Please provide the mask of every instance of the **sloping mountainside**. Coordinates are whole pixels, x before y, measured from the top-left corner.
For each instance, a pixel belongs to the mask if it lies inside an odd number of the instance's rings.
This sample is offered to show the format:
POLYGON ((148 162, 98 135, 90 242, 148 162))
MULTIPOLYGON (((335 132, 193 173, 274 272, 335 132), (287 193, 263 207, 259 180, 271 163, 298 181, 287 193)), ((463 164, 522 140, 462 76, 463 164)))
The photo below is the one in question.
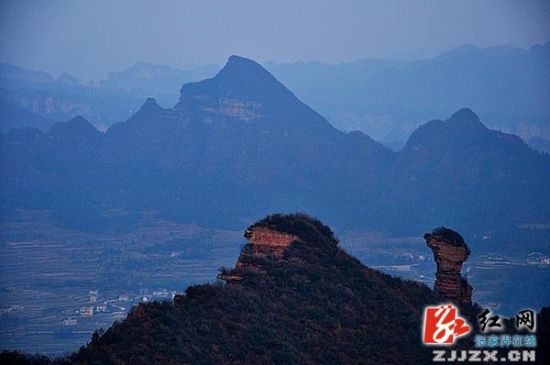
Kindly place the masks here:
POLYGON ((80 136, 73 120, 45 133, 34 130, 13 131, 2 137, 2 203, 4 211, 15 208, 52 209, 59 211, 65 221, 81 219, 82 225, 92 229, 96 220, 100 226, 106 211, 124 211, 127 216, 140 211, 159 211, 165 216, 207 224, 216 221, 222 224, 240 223, 247 218, 261 215, 268 211, 286 209, 312 210, 322 215, 344 216, 347 209, 360 206, 377 195, 376 187, 384 171, 396 158, 395 154, 360 132, 348 134, 336 130, 322 117, 304 104, 260 66, 253 61, 233 56, 215 78, 182 87, 180 102, 172 109, 162 109, 152 98, 128 121, 114 125, 104 134, 86 133, 80 136))
MULTIPOLYGON (((521 133, 522 137, 529 138, 531 132, 521 129, 546 125, 550 114, 550 90, 547 86, 550 82, 550 42, 525 49, 504 46, 485 48, 465 45, 430 59, 412 62, 365 61, 338 65, 325 65, 312 63, 276 64, 267 64, 268 69, 303 100, 327 117, 337 127, 345 130, 354 129, 368 130, 370 135, 378 141, 389 141, 396 138, 404 140, 421 123, 437 115, 448 115, 464 105, 470 106, 484 117, 484 121, 491 127, 521 133)), ((539 137, 550 137, 544 131, 539 137)))
POLYGON ((462 109, 445 121, 435 120, 424 124, 412 134, 393 167, 390 180, 392 185, 387 200, 396 202, 401 208, 401 218, 432 226, 443 220, 447 226, 472 227, 481 219, 486 227, 511 226, 536 222, 548 222, 550 198, 550 158, 532 150, 517 136, 488 129, 470 109, 462 109))
POLYGON ((0 137, 0 202, 4 219, 16 218, 18 209, 45 209, 54 211, 60 222, 73 227, 92 230, 136 225, 152 213, 166 218, 205 225, 236 226, 272 211, 309 211, 340 228, 353 228, 416 232, 428 225, 448 224, 467 232, 526 224, 547 224, 550 220, 550 158, 530 150, 519 138, 487 129, 470 110, 461 110, 447 121, 430 122, 418 129, 400 154, 391 151, 360 132, 344 133, 334 128, 321 116, 299 100, 260 65, 248 59, 233 56, 214 78, 182 86, 179 103, 172 109, 163 109, 151 98, 127 121, 115 124, 105 133, 97 132, 81 118, 57 124, 47 132, 30 129, 12 131, 0 137))
MULTIPOLYGON (((342 250, 331 229, 316 219, 304 214, 275 214, 265 218, 248 227, 244 235, 248 242, 244 245, 234 268, 221 268, 218 283, 188 287, 184 294, 175 295, 173 302, 154 302, 135 306, 126 318, 105 331, 96 331, 88 344, 73 354, 53 360, 40 356, 27 356, 14 351, 0 353, 0 362, 9 364, 204 364, 432 364, 432 348, 421 344, 422 317, 425 306, 446 301, 445 296, 453 290, 448 272, 456 267, 457 281, 468 284, 460 275, 460 266, 469 253, 467 246, 458 232, 442 227, 425 236, 429 247, 434 249, 434 258, 438 263, 436 288, 442 292, 437 295, 423 284, 392 277, 362 265, 359 261, 342 250), (457 247, 467 252, 456 262, 457 247), (441 260, 451 260, 440 266, 441 260)), ((537 363, 547 363, 549 308, 544 308, 538 315, 538 333, 537 363)), ((482 309, 469 300, 461 300, 461 313, 477 331, 476 316, 482 309)), ((459 340, 453 349, 474 348, 471 336, 459 340)))
POLYGON ((110 328, 101 336, 94 336, 90 344, 68 358, 68 362, 75 364, 179 364, 183 363, 206 364, 269 364, 273 363, 286 364, 296 363, 307 364, 414 364, 427 363, 431 360, 429 349, 421 345, 419 332, 424 305, 435 301, 432 291, 423 285, 391 277, 366 267, 342 250, 330 229, 316 220, 304 215, 274 215, 262 220, 250 227, 245 234, 249 242, 244 246, 236 268, 224 272, 237 279, 228 279, 227 285, 206 285, 189 287, 184 295, 175 296, 174 302, 144 304, 134 308, 126 319, 110 328))

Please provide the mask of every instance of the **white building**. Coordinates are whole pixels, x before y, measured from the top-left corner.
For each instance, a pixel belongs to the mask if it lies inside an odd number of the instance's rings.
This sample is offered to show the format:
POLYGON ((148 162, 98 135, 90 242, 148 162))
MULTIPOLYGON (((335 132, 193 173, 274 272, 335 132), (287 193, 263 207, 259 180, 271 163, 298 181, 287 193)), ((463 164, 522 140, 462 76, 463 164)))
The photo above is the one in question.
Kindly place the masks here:
POLYGON ((128 302, 129 298, 129 295, 127 294, 123 294, 119 295, 119 296, 118 300, 122 302, 128 302))
POLYGON ((62 321, 62 324, 66 326, 72 326, 77 325, 77 321, 78 322, 76 318, 66 318, 66 319, 62 321))

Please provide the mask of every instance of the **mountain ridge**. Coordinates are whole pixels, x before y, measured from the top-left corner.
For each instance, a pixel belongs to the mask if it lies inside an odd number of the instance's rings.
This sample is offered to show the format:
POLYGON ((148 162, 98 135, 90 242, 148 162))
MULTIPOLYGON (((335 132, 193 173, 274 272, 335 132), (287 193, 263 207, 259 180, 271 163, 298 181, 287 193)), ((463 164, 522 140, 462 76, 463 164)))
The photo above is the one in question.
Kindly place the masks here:
MULTIPOLYGON (((49 140, 47 135, 36 138, 24 133, 9 133, 2 138, 2 210, 9 211, 23 207, 64 211, 65 206, 73 207, 59 217, 81 216, 84 224, 88 213, 107 221, 104 211, 112 209, 135 213, 152 211, 166 218, 193 223, 235 225, 247 217, 259 216, 268 211, 308 210, 342 228, 358 227, 395 232, 394 220, 406 222, 405 232, 442 223, 458 227, 463 231, 498 228, 547 221, 550 215, 546 203, 550 200, 547 185, 549 159, 529 149, 519 138, 488 129, 470 109, 461 109, 445 121, 428 122, 414 132, 401 153, 393 152, 360 132, 345 133, 336 129, 320 115, 299 100, 260 65, 250 60, 235 57, 213 78, 182 87, 182 102, 170 109, 161 108, 153 99, 149 99, 127 121, 114 124, 105 134, 92 132, 93 142, 86 146, 75 141, 68 144, 49 140), (82 190, 87 193, 67 195, 57 187, 70 184, 70 176, 53 175, 52 166, 64 166, 84 180, 64 190, 72 192, 82 190), (51 183, 33 183, 22 185, 18 181, 35 181, 37 171, 52 178, 51 183), (504 204, 495 192, 513 197, 504 204), (97 182, 91 190, 84 178, 97 182), (481 211, 483 219, 478 221, 471 218, 481 211), (84 208, 86 200, 95 202, 88 208, 84 208), (446 208, 445 199, 449 200, 451 209, 446 208), (248 69, 252 75, 240 75, 248 69), (248 92, 262 88, 262 93, 248 92), (539 194, 536 200, 529 191, 539 194), (23 197, 17 203, 13 196, 23 197), (269 95, 283 95, 272 99, 269 95), (30 198, 40 196, 36 202, 30 198)), ((73 123, 56 125, 53 130, 64 129, 68 129, 73 123)))
MULTIPOLYGON (((284 64, 266 63, 267 68, 305 102, 323 115, 341 130, 361 129, 377 140, 400 149, 408 135, 421 123, 437 115, 448 115, 463 105, 468 105, 480 113, 488 126, 517 134, 534 146, 542 145, 531 140, 537 137, 548 141, 548 130, 543 126, 550 112, 547 105, 548 56, 550 49, 550 41, 526 49, 503 46, 485 48, 461 47, 428 59, 416 61, 363 60, 335 65, 328 65, 317 62, 284 64)), ((17 115, 7 114, 0 122, 0 129, 6 129, 32 125, 44 130, 54 121, 67 120, 81 113, 102 131, 114 123, 127 119, 130 113, 135 112, 146 97, 155 96, 162 107, 172 107, 178 100, 178 90, 183 83, 200 80, 211 76, 221 68, 214 65, 188 70, 179 70, 167 66, 138 63, 124 70, 112 72, 96 86, 66 85, 44 73, 37 73, 10 65, 0 65, 0 86, 5 92, 0 97, 4 101, 34 114, 36 123, 28 118, 18 119, 17 115)))

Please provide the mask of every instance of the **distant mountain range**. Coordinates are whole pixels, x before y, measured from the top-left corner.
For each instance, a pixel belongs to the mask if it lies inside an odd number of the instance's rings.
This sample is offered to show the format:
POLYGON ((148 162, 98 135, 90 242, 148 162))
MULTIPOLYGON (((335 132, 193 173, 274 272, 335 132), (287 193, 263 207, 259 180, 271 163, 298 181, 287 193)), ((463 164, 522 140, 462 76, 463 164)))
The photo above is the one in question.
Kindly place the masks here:
POLYGON ((470 109, 462 109, 445 121, 437 120, 425 124, 415 131, 401 152, 393 152, 361 132, 345 133, 335 128, 320 115, 302 102, 260 65, 248 59, 232 56, 222 70, 213 78, 183 85, 179 101, 173 108, 164 109, 151 98, 127 121, 115 124, 104 133, 98 131, 82 117, 55 124, 46 132, 35 129, 16 129, 0 136, 0 202, 4 219, 13 219, 20 209, 52 210, 63 224, 83 229, 101 229, 131 227, 152 214, 176 220, 211 226, 240 226, 245 222, 274 211, 308 211, 338 227, 383 230, 389 232, 419 232, 428 227, 444 224, 471 233, 524 226, 548 227, 550 220, 550 157, 533 151, 518 137, 488 129, 470 109))
POLYGON ((183 70, 177 69, 164 65, 154 65, 140 62, 124 70, 115 72, 110 72, 106 79, 99 81, 99 88, 105 90, 126 93, 139 98, 143 98, 154 97, 162 106, 173 106, 178 100, 179 94, 177 92, 183 83, 198 81, 212 76, 221 69, 216 65, 209 65, 188 70, 183 70))
MULTIPOLYGON (((365 60, 335 65, 316 63, 266 63, 266 68, 308 104, 323 115, 337 128, 345 131, 360 130, 395 150, 401 150, 411 132, 426 120, 449 115, 466 104, 477 111, 489 127, 519 135, 533 147, 543 151, 550 152, 550 74, 550 42, 526 50, 506 46, 487 48, 463 46, 427 60, 410 62, 386 60, 365 60)), ((127 69, 111 73, 96 85, 85 86, 69 75, 64 74, 55 80, 46 73, 27 70, 9 65, 0 65, 0 130, 6 131, 13 127, 30 126, 41 127, 45 130, 53 122, 66 120, 81 114, 103 131, 116 122, 124 121, 139 108, 145 98, 154 97, 163 107, 172 107, 179 98, 177 91, 182 84, 211 77, 220 69, 216 64, 189 70, 181 70, 166 66, 137 63, 127 69), (34 113, 22 115, 23 111, 34 113)))
POLYGON ((344 130, 358 129, 366 132, 377 140, 389 143, 401 141, 405 142, 408 135, 423 122, 435 116, 445 116, 466 105, 477 111, 491 127, 519 134, 527 140, 537 136, 550 141, 550 41, 542 45, 536 45, 527 50, 505 46, 486 48, 464 46, 442 54, 434 58, 415 62, 381 61, 365 61, 336 65, 326 65, 315 63, 267 64, 267 68, 299 97, 322 114, 337 127, 344 130))
POLYGON ((105 80, 101 80, 98 85, 92 84, 84 85, 71 75, 63 74, 56 79, 47 73, 34 71, 7 64, 0 64, 0 131, 29 126, 45 130, 55 122, 67 120, 79 115, 84 116, 99 129, 104 130, 114 123, 128 119, 132 114, 136 112, 147 97, 154 96, 164 105, 171 106, 177 102, 178 96, 177 90, 185 82, 201 80, 214 74, 219 69, 216 65, 207 66, 187 71, 178 70, 170 67, 141 63, 137 63, 124 71, 111 72, 105 80))

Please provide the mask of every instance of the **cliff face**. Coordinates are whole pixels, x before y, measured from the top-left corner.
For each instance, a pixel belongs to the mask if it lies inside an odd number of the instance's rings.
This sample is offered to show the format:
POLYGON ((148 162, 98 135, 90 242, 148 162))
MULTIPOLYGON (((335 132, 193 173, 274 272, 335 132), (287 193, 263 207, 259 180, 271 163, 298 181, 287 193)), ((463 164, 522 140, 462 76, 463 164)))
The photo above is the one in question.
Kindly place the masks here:
POLYGON ((236 264, 236 268, 228 272, 223 272, 218 275, 219 279, 224 280, 229 283, 234 283, 241 280, 246 271, 252 271, 258 273, 266 273, 261 261, 266 258, 277 259, 282 258, 285 251, 293 242, 299 241, 299 236, 292 234, 283 232, 271 227, 265 226, 251 226, 245 231, 244 236, 248 242, 242 251, 236 264))
POLYGON ((424 235, 427 245, 432 249, 437 266, 436 279, 434 289, 436 295, 445 299, 462 304, 472 304, 472 287, 468 284, 467 280, 460 275, 462 265, 468 258, 470 252, 465 242, 459 234, 447 228, 438 228, 432 232, 424 235))
POLYGON ((299 240, 299 236, 275 230, 268 227, 260 227, 248 228, 245 232, 244 236, 248 241, 254 252, 259 255, 265 255, 274 256, 280 258, 288 246, 293 242, 299 240))

